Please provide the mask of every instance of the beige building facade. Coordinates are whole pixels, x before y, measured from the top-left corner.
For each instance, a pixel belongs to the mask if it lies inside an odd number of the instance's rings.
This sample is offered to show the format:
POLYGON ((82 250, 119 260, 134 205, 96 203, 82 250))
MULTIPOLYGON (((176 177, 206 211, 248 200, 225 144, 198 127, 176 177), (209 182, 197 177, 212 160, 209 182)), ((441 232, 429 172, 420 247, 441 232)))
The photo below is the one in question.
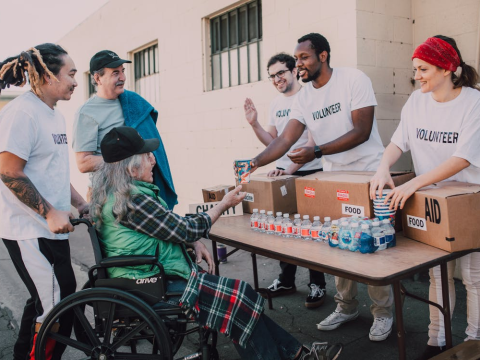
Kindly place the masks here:
MULTIPOLYGON (((430 36, 441 34, 456 38, 465 61, 478 69, 480 38, 480 0, 258 0, 250 1, 212 0, 136 0, 111 0, 59 41, 71 55, 79 71, 77 77, 79 85, 71 101, 58 104, 67 120, 70 140, 75 111, 88 99, 93 90, 89 84, 88 65, 92 55, 102 49, 112 50, 134 62, 127 66, 127 89, 136 91, 149 100, 160 113, 157 125, 167 152, 179 201, 176 212, 188 213, 188 204, 202 202, 201 188, 221 184, 234 184, 232 165, 234 159, 251 158, 264 149, 244 118, 243 103, 246 97, 252 98, 259 112, 259 121, 266 125, 269 102, 278 94, 267 79, 266 64, 270 56, 282 51, 292 53, 299 37, 310 32, 319 32, 329 40, 331 47, 331 67, 358 67, 371 78, 377 99, 376 116, 385 146, 399 122, 401 109, 414 88, 411 57, 414 47, 430 36)), ((78 173, 72 152, 71 157, 72 182, 83 194, 86 190, 87 175, 78 173)), ((407 153, 397 165, 397 169, 412 169, 411 161, 407 153)))

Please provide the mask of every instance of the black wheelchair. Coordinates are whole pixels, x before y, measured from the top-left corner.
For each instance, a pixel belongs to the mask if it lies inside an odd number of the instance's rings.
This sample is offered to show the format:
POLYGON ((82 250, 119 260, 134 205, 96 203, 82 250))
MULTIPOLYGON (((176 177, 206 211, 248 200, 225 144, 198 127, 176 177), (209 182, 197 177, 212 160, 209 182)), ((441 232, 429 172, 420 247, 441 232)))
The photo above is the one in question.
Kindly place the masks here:
POLYGON ((63 358, 71 360, 127 360, 131 359, 148 360, 171 360, 181 346, 185 335, 198 333, 198 349, 195 353, 176 359, 181 360, 199 359, 204 360, 215 360, 219 358, 216 348, 217 333, 197 324, 193 318, 179 307, 165 303, 170 298, 179 297, 181 293, 168 292, 166 286, 168 280, 163 268, 155 256, 123 256, 104 258, 94 226, 87 219, 73 219, 72 225, 87 224, 96 264, 87 271, 89 279, 82 290, 65 298, 55 306, 46 318, 37 336, 35 355, 36 360, 44 360, 48 338, 56 340, 56 346, 66 347, 63 358), (138 280, 108 278, 106 268, 134 266, 146 264, 158 268, 158 274, 149 278, 138 280), (73 337, 63 336, 54 331, 55 325, 61 316, 73 316, 73 337))

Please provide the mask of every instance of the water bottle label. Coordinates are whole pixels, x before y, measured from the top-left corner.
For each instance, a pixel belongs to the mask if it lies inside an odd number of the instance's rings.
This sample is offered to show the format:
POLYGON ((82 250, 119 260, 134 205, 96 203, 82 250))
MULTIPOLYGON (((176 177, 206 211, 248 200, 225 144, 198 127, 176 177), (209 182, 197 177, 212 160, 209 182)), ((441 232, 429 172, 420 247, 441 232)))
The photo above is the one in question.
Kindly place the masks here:
POLYGON ((389 235, 391 234, 385 236, 385 241, 387 244, 392 242, 394 237, 393 234, 389 235))
POLYGON ((266 225, 262 222, 260 222, 258 228, 260 229, 264 229, 264 225, 266 225))
POLYGON ((377 246, 385 245, 386 240, 385 237, 386 236, 375 236, 374 239, 374 245, 377 246))
POLYGON ((270 231, 274 231, 275 229, 274 224, 269 224, 268 229, 270 231))
POLYGON ((300 231, 300 228, 298 227, 294 227, 292 228, 293 232, 294 235, 298 235, 300 231))
POLYGON ((351 238, 349 234, 344 234, 342 237, 342 241, 347 244, 349 244, 351 242, 351 238))
POLYGON ((293 228, 291 226, 287 226, 286 228, 285 226, 284 233, 288 234, 292 234, 293 232, 293 228))
POLYGON ((310 234, 310 230, 308 229, 301 229, 301 235, 304 236, 309 236, 310 234))
POLYGON ((357 239, 360 239, 362 233, 360 232, 356 232, 354 236, 356 240, 357 239))
POLYGON ((329 240, 332 244, 337 245, 338 245, 338 233, 334 232, 336 233, 332 233, 331 236, 329 240))
POLYGON ((275 231, 279 233, 282 233, 282 225, 276 225, 276 227, 275 231))
POLYGON ((311 233, 311 237, 315 239, 318 239, 320 237, 319 232, 318 230, 312 230, 311 233))

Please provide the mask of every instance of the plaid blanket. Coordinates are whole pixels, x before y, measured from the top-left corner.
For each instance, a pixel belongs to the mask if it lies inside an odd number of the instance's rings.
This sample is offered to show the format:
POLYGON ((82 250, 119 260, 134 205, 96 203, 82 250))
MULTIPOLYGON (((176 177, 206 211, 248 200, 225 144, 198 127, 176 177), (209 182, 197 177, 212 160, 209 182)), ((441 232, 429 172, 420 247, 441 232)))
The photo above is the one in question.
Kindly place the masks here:
POLYGON ((194 265, 189 281, 181 299, 180 304, 186 311, 193 310, 197 319, 201 324, 224 334, 234 342, 245 348, 250 337, 264 308, 265 300, 247 283, 241 280, 237 280, 208 274, 209 273, 198 273, 196 266, 194 265))

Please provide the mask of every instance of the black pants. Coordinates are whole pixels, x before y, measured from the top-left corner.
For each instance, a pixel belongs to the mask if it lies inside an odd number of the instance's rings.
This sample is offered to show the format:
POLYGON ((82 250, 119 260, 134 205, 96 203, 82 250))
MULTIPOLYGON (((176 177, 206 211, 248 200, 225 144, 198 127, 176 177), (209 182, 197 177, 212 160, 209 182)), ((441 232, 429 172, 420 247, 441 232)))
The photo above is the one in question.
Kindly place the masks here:
MULTIPOLYGON (((13 263, 20 277, 26 286, 30 296, 26 303, 20 325, 18 338, 14 346, 13 360, 26 360, 32 348, 35 331, 35 326, 38 317, 43 315, 46 306, 52 307, 55 289, 50 289, 54 283, 52 278, 55 278, 59 288, 60 300, 75 292, 76 288, 76 283, 70 257, 70 250, 68 240, 53 240, 41 238, 37 240, 24 240, 25 242, 38 241, 38 251, 26 251, 23 245, 16 241, 2 239, 9 253, 13 263), (50 277, 39 277, 38 273, 29 273, 28 268, 32 269, 31 263, 35 261, 34 256, 43 256, 42 262, 49 267, 40 270, 52 273, 50 277), (42 303, 39 293, 51 292, 53 298, 47 303, 42 303)), ((70 311, 60 317, 59 322, 60 326, 58 333, 65 336, 70 337, 73 323, 73 315, 70 311)), ((57 343, 53 353, 52 360, 60 360, 66 346, 57 343)))
MULTIPOLYGON (((280 260, 280 266, 282 271, 279 275, 279 279, 284 285, 289 286, 295 286, 295 277, 297 266, 292 264, 286 263, 280 260)), ((309 270, 310 276, 310 280, 309 284, 315 284, 319 286, 324 289, 326 286, 325 276, 323 272, 313 271, 315 270, 309 270)), ((303 171, 299 170, 292 175, 301 176, 305 176, 324 170, 322 169, 317 169, 313 170, 307 170, 303 171)), ((278 168, 276 169, 285 170, 282 168, 278 168)))

